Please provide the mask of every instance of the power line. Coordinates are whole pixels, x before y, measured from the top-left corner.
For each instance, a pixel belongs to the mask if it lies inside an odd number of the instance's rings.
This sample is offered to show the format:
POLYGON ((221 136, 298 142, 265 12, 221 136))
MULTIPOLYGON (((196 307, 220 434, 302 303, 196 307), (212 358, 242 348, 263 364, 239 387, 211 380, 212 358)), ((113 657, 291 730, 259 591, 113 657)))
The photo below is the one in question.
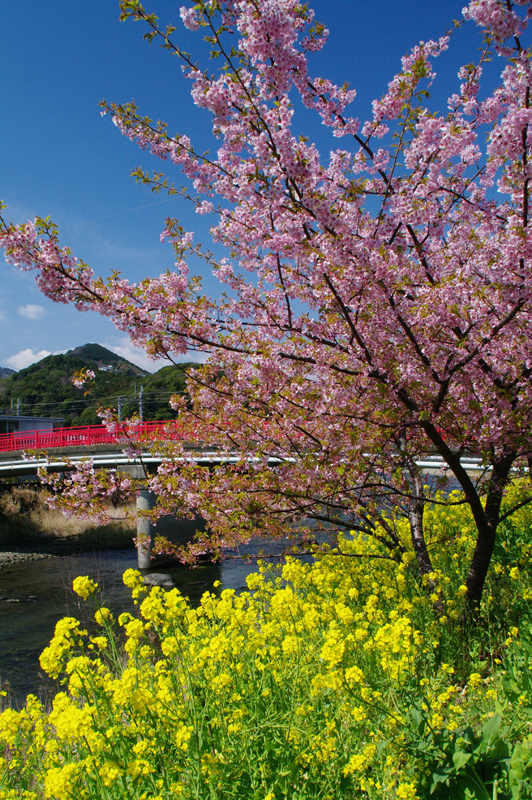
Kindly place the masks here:
MULTIPOLYGON (((68 404, 84 404, 84 401, 78 398, 65 398, 64 400, 51 402, 43 400, 32 403, 21 400, 21 406, 28 408, 39 406, 56 406, 68 404)), ((165 396, 180 395, 186 395, 186 392, 178 390, 147 390, 144 395, 144 402, 152 402, 151 395, 157 395, 157 399, 164 399, 165 396)), ((137 403, 139 398, 132 395, 111 395, 94 398, 95 402, 98 404, 108 401, 116 400, 120 397, 126 398, 129 402, 137 403)), ((85 405, 82 407, 98 407, 94 403, 89 406, 85 405)))
POLYGON ((159 201, 149 204, 125 210, 111 214, 77 223, 72 224, 61 228, 61 230, 68 230, 74 227, 76 227, 91 223, 91 222, 98 221, 110 218, 150 207, 164 203, 170 202, 173 198, 167 198, 167 199, 159 201))
MULTIPOLYGON (((101 407, 106 402, 118 401, 118 405, 122 407, 126 404, 137 405, 141 404, 143 414, 147 411, 152 403, 159 403, 173 395, 179 395, 186 396, 185 392, 172 391, 160 392, 149 392, 145 394, 142 399, 127 395, 110 396, 97 399, 96 403, 85 404, 82 400, 76 399, 53 402, 42 401, 35 403, 31 403, 21 402, 21 407, 17 414, 22 416, 33 408, 39 408, 43 411, 54 408, 64 413, 75 414, 80 414, 87 410, 95 410, 101 407)), ((10 413, 0 406, 0 413, 10 413)))

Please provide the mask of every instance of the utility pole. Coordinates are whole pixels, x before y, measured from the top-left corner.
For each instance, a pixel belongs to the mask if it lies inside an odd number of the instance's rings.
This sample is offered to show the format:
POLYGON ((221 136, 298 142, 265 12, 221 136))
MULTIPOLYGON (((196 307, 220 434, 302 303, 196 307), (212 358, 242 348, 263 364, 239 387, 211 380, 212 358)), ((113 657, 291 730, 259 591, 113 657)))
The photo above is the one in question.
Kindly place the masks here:
POLYGON ((143 422, 144 408, 143 404, 143 400, 144 390, 142 385, 139 392, 138 409, 139 407, 139 418, 141 422, 143 422))
POLYGON ((120 423, 122 420, 122 415, 123 403, 124 397, 122 396, 118 396, 118 419, 120 423))

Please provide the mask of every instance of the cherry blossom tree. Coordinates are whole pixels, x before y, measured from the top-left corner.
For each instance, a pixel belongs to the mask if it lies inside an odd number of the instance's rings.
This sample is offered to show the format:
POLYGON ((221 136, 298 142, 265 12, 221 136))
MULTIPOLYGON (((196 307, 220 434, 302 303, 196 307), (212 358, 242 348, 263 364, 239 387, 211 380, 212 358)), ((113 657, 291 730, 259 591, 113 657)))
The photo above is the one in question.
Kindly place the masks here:
POLYGON ((142 116, 135 105, 101 104, 122 133, 185 175, 190 185, 178 188, 160 173, 135 172, 137 179, 159 190, 181 195, 213 219, 212 240, 228 249, 221 259, 199 246, 175 219, 168 219, 162 237, 170 239, 176 255, 175 271, 134 284, 116 274, 104 281, 60 244, 56 227, 47 219, 16 226, 2 221, 0 241, 10 262, 36 272, 36 281, 47 297, 105 314, 149 354, 175 359, 193 349, 209 355, 206 365, 189 382, 191 405, 176 397, 184 439, 213 449, 224 462, 208 470, 195 464, 186 445, 166 444, 168 457, 150 483, 163 509, 202 514, 208 525, 208 546, 214 549, 248 540, 253 535, 286 536, 302 518, 377 537, 384 557, 400 560, 405 549, 395 519, 407 517, 420 573, 433 571, 423 529, 423 507, 437 498, 419 463, 428 454, 436 454, 462 490, 476 525, 477 541, 465 581, 471 606, 478 606, 501 519, 503 498, 512 475, 525 468, 532 455, 532 341, 530 323, 532 237, 530 233, 531 52, 523 42, 532 7, 530 0, 471 0, 459 22, 439 40, 421 43, 402 59, 402 65, 365 123, 349 114, 356 92, 311 73, 312 55, 326 44, 327 31, 308 7, 294 0, 206 0, 180 10, 183 25, 206 39, 219 69, 213 74, 182 49, 176 27, 164 27, 135 0, 121 0, 122 17, 145 21, 147 35, 180 59, 196 105, 210 112, 218 152, 201 155, 186 134, 170 134, 165 124, 142 116), (434 63, 465 24, 477 24, 482 45, 473 62, 463 66, 444 113, 431 111, 429 91, 435 76, 434 63), (297 112, 302 106, 315 113, 332 136, 328 155, 297 132, 297 112), (218 299, 203 295, 200 277, 189 275, 190 256, 200 257, 227 289, 218 299), (504 65, 500 82, 488 91, 481 82, 492 57, 504 65), (467 454, 481 457, 484 472, 475 480, 462 463, 467 454))

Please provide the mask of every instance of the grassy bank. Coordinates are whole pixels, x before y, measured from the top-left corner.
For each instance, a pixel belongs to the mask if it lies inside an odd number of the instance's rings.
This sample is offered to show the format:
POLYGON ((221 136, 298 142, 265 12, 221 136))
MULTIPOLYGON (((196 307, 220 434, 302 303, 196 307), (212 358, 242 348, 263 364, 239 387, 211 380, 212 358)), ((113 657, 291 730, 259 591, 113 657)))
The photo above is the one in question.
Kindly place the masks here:
MULTIPOLYGON (((417 580, 410 551, 399 566, 386 558, 379 545, 360 538, 340 543, 341 550, 322 555, 310 566, 291 559, 281 568, 264 567, 248 578, 249 591, 237 597, 232 590, 205 594, 199 607, 193 610, 177 590, 146 589, 132 569, 123 576, 138 601, 139 616, 121 615, 117 620, 99 603, 97 587, 87 578, 76 579, 74 588, 85 600, 94 622, 84 627, 73 618, 62 620, 41 659, 43 669, 64 683, 49 711, 31 696, 21 713, 7 708, 0 717, 3 756, 0 766, 0 800, 55 798, 162 800, 319 800, 410 800, 428 798, 439 800, 515 800, 532 797, 532 646, 531 622, 532 574, 530 563, 532 513, 525 507, 504 523, 477 625, 465 622, 464 567, 473 547, 473 525, 464 506, 427 508, 426 519, 435 571, 424 583, 417 580)), ((409 531, 398 522, 398 531, 406 543, 409 531)))
POLYGON ((0 493, 0 546, 35 545, 46 545, 53 541, 106 548, 119 547, 133 547, 132 539, 136 532, 135 525, 125 518, 124 510, 119 508, 109 508, 109 523, 104 525, 98 524, 91 520, 74 517, 66 518, 61 511, 50 509, 45 492, 39 487, 31 485, 14 485, 3 489, 0 493))

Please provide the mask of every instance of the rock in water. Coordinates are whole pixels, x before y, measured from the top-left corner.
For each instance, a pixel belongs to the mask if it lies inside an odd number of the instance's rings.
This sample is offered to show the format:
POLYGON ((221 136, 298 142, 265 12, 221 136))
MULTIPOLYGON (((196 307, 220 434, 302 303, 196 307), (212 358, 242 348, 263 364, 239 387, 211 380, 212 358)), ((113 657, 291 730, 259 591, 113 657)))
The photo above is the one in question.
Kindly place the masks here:
POLYGON ((159 586, 169 588, 171 588, 175 586, 174 582, 172 578, 169 574, 159 573, 151 573, 143 577, 143 581, 145 585, 154 586, 159 586))

